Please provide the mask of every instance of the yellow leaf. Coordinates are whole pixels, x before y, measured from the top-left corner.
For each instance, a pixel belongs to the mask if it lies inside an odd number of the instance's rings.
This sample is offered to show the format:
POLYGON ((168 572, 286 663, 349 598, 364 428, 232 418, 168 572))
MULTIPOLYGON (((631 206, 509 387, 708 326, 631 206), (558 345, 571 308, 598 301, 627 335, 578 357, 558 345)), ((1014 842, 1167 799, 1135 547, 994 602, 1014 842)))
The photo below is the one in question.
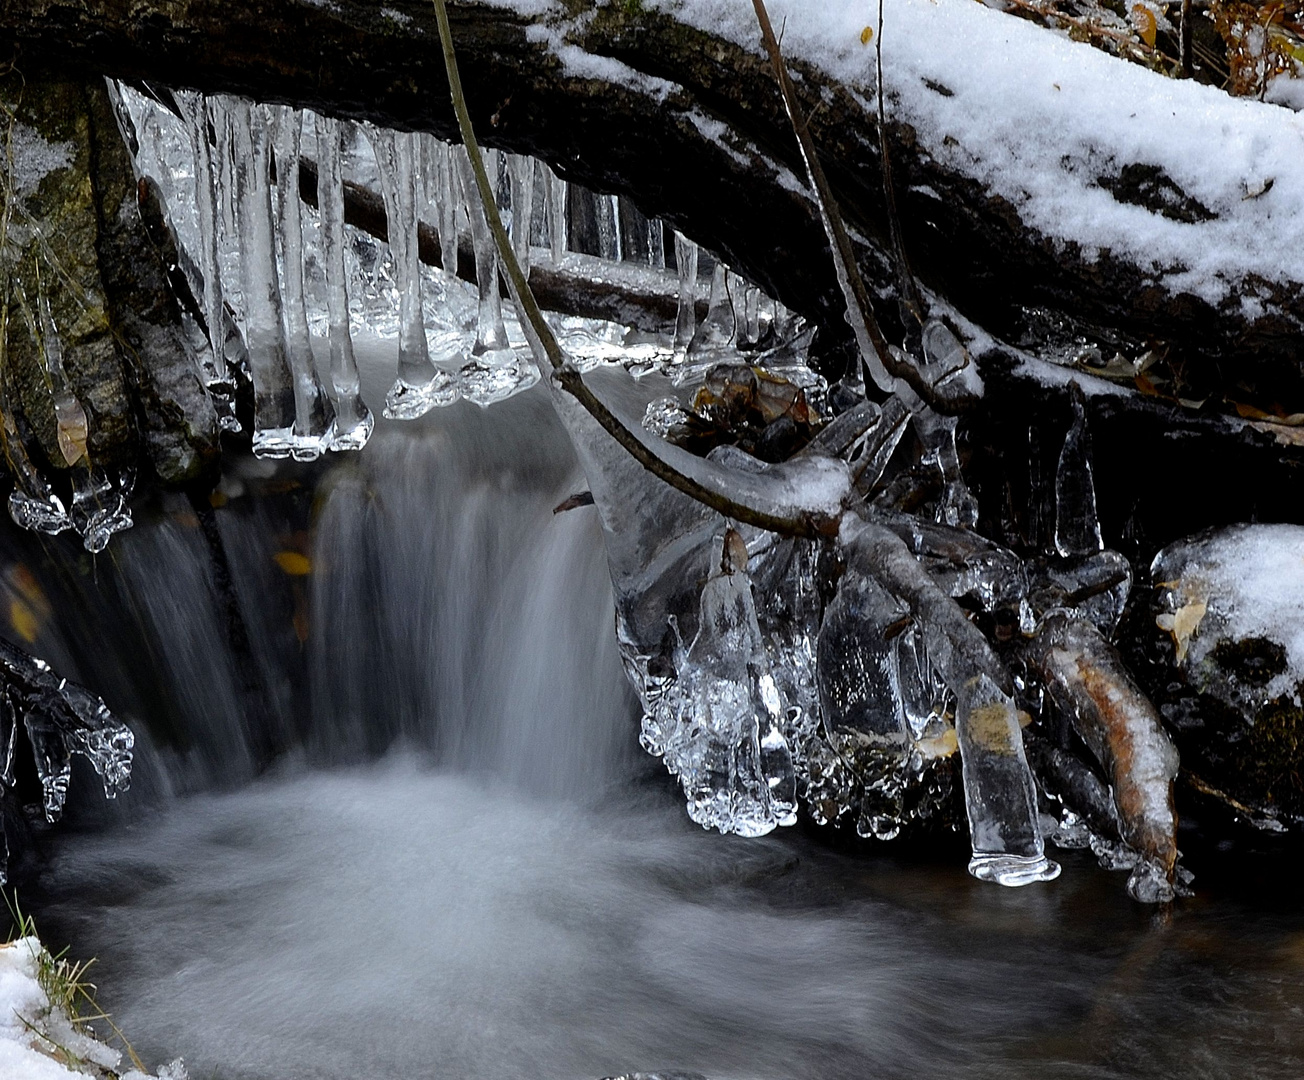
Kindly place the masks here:
POLYGON ((872 39, 874 32, 872 26, 865 26, 861 33, 860 38, 862 45, 868 45, 872 39))
POLYGON ((1157 25, 1154 13, 1142 4, 1134 4, 1131 9, 1131 21, 1138 34, 1148 47, 1154 48, 1157 34, 1157 25))
POLYGON ((14 598, 10 600, 9 615, 9 621, 15 633, 30 645, 35 642, 39 629, 37 617, 30 607, 22 599, 14 598))
POLYGON ((276 553, 274 557, 277 564, 288 576, 305 576, 312 573, 312 566, 310 560, 305 556, 295 551, 281 551, 276 553))

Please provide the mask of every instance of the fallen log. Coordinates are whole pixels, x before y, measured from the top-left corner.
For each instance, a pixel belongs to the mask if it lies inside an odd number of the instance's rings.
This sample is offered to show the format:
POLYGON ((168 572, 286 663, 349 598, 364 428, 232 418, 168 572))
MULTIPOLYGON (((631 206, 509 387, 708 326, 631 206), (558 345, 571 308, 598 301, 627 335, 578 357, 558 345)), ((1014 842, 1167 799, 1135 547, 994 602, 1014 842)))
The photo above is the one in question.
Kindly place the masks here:
MULTIPOLYGON (((1168 80, 977 5, 902 1, 889 6, 885 55, 890 145, 905 242, 924 285, 994 336, 1026 348, 1057 349, 1085 341, 1131 354, 1158 347, 1182 380, 1181 397, 1223 395, 1267 405, 1304 402, 1304 303, 1293 255, 1303 224, 1289 214, 1304 188, 1304 166, 1292 163, 1294 117, 1274 106, 1229 100, 1213 88, 1168 80), (1189 126, 1186 158, 1158 155, 1148 137, 1189 126), (970 54, 998 39, 1010 43, 975 71, 970 54), (1112 86, 1108 108, 1090 96, 1112 86)), ((562 175, 596 190, 626 194, 644 213, 665 219, 714 251, 788 307, 840 330, 840 299, 817 214, 803 183, 798 152, 763 52, 740 21, 707 27, 696 6, 576 0, 532 17, 485 3, 456 3, 450 10, 474 120, 488 145, 543 158, 562 175)), ((246 0, 0 0, 0 31, 24 66, 51 62, 88 71, 284 101, 339 115, 456 137, 430 6, 420 0, 396 0, 383 8, 360 0, 268 6, 246 0)), ((856 239, 858 262, 883 299, 893 292, 874 113, 868 92, 869 57, 788 2, 790 64, 828 174, 856 239)), ((891 330, 894 305, 881 303, 883 322, 891 330)))

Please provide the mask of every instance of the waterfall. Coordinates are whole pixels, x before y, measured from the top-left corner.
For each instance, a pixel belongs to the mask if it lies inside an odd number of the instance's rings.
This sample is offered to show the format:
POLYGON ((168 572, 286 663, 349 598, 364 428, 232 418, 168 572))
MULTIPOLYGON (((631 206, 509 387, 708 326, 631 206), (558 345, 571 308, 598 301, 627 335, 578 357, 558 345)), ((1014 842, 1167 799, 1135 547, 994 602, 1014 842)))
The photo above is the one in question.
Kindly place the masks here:
MULTIPOLYGON (((610 584, 596 514, 591 508, 554 516, 551 508, 585 483, 545 394, 533 391, 487 410, 460 404, 407 425, 383 424, 365 451, 302 467, 245 459, 227 473, 212 513, 175 495, 159 497, 109 552, 93 561, 72 542, 7 530, 3 539, 12 621, 33 606, 13 583, 24 583, 48 613, 21 626, 35 639, 25 643, 71 677, 95 687, 139 735, 139 761, 127 808, 173 793, 241 784, 281 758, 338 766, 370 759, 397 745, 419 750, 439 766, 498 778, 535 793, 581 797, 628 774, 636 748, 635 706, 616 653, 610 584)), ((364 378, 382 383, 393 362, 384 346, 374 346, 364 356, 364 378)), ((117 812, 75 794, 73 810, 85 814, 117 812)))

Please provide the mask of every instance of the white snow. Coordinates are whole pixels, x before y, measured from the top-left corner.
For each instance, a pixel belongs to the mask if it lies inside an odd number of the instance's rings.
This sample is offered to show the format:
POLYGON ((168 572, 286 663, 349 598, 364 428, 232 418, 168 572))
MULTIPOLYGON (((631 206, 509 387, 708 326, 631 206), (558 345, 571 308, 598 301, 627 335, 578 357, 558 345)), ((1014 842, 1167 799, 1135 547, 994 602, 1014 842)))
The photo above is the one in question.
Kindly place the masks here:
MULTIPOLYGON (((122 1054, 73 1026, 67 1015, 52 1007, 38 980, 38 963, 43 947, 38 938, 30 936, 0 945, 0 1080, 60 1080, 117 1075, 119 1080, 151 1080, 135 1068, 118 1074, 122 1054), (50 1054, 65 1049, 85 1064, 80 1068, 68 1067, 50 1054)), ((184 1066, 178 1059, 158 1071, 158 1080, 187 1080, 184 1066)))
POLYGON ((1241 525, 1222 530, 1211 536, 1184 541, 1160 553, 1155 562, 1156 576, 1170 576, 1177 570, 1173 606, 1204 603, 1208 607, 1189 642, 1190 665, 1199 665, 1219 641, 1266 637, 1286 649, 1287 669, 1272 679, 1265 688, 1266 700, 1296 692, 1304 676, 1304 527, 1292 525, 1241 525))
MULTIPOLYGON (((1011 203, 1024 222, 1063 248, 1073 243, 1089 260, 1108 250, 1150 268, 1170 292, 1188 291, 1216 304, 1227 297, 1230 285, 1252 274, 1273 282, 1304 282, 1304 116, 1277 105, 1231 97, 1217 88, 1164 77, 972 0, 886 0, 882 44, 890 113, 913 126, 924 149, 941 163, 979 181, 1011 203), (1130 163, 1156 166, 1188 196, 1216 216, 1208 222, 1184 223, 1118 200, 1094 181, 1130 163)), ((875 5, 859 0, 768 0, 772 22, 783 31, 783 49, 868 95, 873 85, 874 47, 861 43, 862 30, 875 21, 875 5)), ((644 0, 645 5, 760 53, 760 39, 751 0, 644 0)), ((562 6, 542 0, 492 0, 494 5, 546 20, 548 37, 560 46, 569 26, 562 6)), ((1273 84, 1279 98, 1294 101, 1295 95, 1273 84)), ((627 70, 610 73, 616 81, 629 82, 627 70)), ((567 51, 567 66, 579 64, 567 51)))

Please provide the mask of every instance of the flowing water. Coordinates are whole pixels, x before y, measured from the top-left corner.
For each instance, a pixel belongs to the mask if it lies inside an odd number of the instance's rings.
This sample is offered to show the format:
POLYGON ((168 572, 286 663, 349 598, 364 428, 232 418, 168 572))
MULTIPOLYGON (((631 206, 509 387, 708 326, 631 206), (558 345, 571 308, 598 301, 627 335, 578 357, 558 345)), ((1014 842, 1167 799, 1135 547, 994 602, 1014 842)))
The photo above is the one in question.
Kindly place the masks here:
MULTIPOLYGON (((1164 919, 1126 899, 1122 880, 1070 852, 1060 881, 1013 891, 974 882, 961 849, 905 860, 891 848, 840 854, 791 829, 757 841, 707 834, 687 821, 677 794, 636 747, 636 710, 613 647, 609 585, 594 510, 550 511, 584 482, 539 389, 486 411, 462 403, 410 425, 381 425, 366 451, 311 468, 245 463, 227 479, 214 533, 183 499, 162 499, 95 564, 63 540, 8 539, 4 580, 12 621, 55 666, 91 684, 144 735, 135 786, 122 805, 105 810, 83 775, 66 828, 49 838, 39 889, 29 895, 49 944, 96 957, 102 1002, 149 1062, 183 1055, 195 1080, 335 1080, 400 1077, 582 1080, 642 1069, 689 1069, 719 1080, 893 1077, 1297 1077, 1304 1074, 1304 919, 1296 903, 1202 893, 1164 919)), ((372 374, 369 396, 383 395, 393 369, 372 374)))

